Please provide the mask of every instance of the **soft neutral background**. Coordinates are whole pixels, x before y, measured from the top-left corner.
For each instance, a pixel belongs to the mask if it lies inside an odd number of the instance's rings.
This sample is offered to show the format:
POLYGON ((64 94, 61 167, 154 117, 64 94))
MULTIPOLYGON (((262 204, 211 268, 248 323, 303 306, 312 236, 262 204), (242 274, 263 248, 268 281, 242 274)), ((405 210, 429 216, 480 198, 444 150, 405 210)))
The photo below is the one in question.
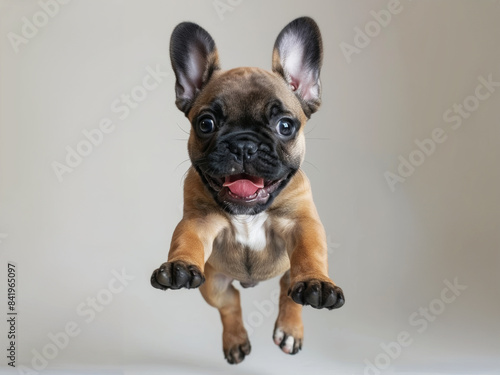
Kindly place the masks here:
MULTIPOLYGON (((442 119, 445 112, 474 93, 480 76, 500 82, 500 1, 401 1, 402 10, 348 63, 339 44, 354 44, 355 27, 363 29, 373 18, 369 11, 386 9, 389 1, 225 1, 232 8, 219 17, 211 0, 168 1, 72 0, 16 53, 7 38, 9 32, 20 34, 24 16, 30 19, 41 9, 36 1, 4 0, 0 2, 0 311, 6 309, 6 264, 13 261, 18 267, 18 364, 30 364, 35 350, 40 352, 50 341, 47 334, 62 331, 67 322, 74 321, 82 331, 49 364, 45 374, 303 374, 364 374, 367 361, 384 364, 382 344, 394 341, 405 330, 413 342, 387 365, 386 374, 500 374, 500 198, 500 87, 454 130, 442 119), (296 356, 285 356, 270 339, 277 309, 259 310, 279 284, 276 278, 242 294, 245 321, 251 328, 252 353, 242 364, 232 368, 223 361, 219 313, 204 302, 198 291, 161 292, 149 286, 150 273, 166 259, 170 236, 181 215, 182 179, 188 167, 186 145, 188 123, 174 105, 174 81, 168 55, 169 35, 177 23, 188 20, 201 24, 216 40, 224 69, 243 65, 270 68, 273 42, 285 23, 306 14, 317 20, 324 37, 323 106, 307 124, 308 150, 304 169, 312 182, 314 197, 329 238, 330 275, 345 291, 347 304, 337 312, 304 308, 305 348, 296 356), (96 129, 103 118, 111 119, 116 128, 60 183, 51 166, 54 161, 64 163, 67 145, 74 149, 84 138, 82 130, 96 129), (439 126, 449 137, 409 177, 391 192, 383 173, 397 173, 400 155, 407 159, 418 141, 428 137, 439 126), (123 121, 110 109, 113 102, 141 84, 149 66, 170 73, 123 121), (77 306, 102 292, 114 277, 112 272, 124 270, 135 278, 88 324, 77 311, 77 306), (468 287, 419 333, 409 318, 441 296, 447 279, 468 287)), ((0 324, 0 348, 7 347, 7 322, 0 324)), ((8 374, 7 361, 2 354, 0 363, 8 374)))

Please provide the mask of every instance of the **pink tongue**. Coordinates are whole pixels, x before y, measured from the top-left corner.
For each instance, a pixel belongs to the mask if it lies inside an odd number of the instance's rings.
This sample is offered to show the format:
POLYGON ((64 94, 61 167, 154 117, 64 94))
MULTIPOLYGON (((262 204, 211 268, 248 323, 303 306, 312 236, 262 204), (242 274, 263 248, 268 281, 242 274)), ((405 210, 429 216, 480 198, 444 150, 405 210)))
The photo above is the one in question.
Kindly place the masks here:
POLYGON ((249 197, 255 194, 257 190, 264 187, 264 180, 259 177, 235 175, 226 177, 223 186, 228 187, 232 193, 240 197, 249 197))

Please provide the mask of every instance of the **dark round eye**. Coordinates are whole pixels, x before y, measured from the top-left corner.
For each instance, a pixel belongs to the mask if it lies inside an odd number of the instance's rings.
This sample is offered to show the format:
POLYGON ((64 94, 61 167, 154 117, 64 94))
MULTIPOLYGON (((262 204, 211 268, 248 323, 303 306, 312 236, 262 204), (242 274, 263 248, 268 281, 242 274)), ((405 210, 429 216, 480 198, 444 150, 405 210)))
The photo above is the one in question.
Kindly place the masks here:
POLYGON ((292 122, 288 119, 280 119, 277 125, 276 129, 278 133, 279 134, 284 137, 289 137, 293 135, 294 133, 294 127, 292 122))
POLYGON ((204 134, 209 134, 215 131, 215 122, 212 118, 208 117, 207 117, 200 119, 198 123, 198 127, 201 133, 204 134))

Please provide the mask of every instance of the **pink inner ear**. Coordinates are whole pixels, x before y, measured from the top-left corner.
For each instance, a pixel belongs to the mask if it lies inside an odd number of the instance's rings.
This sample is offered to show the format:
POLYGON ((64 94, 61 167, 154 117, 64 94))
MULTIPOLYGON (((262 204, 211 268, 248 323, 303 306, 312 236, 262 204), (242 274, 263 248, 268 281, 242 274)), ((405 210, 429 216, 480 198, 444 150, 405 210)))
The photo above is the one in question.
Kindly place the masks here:
POLYGON ((316 100, 319 96, 319 92, 317 83, 314 79, 312 71, 303 70, 301 71, 297 71, 295 75, 290 75, 290 86, 293 92, 297 92, 300 97, 305 101, 316 100))
POLYGON ((305 101, 316 100, 319 95, 317 84, 312 71, 305 66, 303 62, 304 56, 303 57, 304 50, 303 46, 297 39, 293 37, 286 41, 285 48, 286 46, 286 54, 283 62, 284 68, 288 75, 290 88, 295 92, 297 92, 305 101))
POLYGON ((179 82, 184 89, 182 96, 191 99, 196 95, 197 91, 201 88, 203 75, 206 62, 205 56, 201 52, 192 46, 189 50, 189 59, 187 62, 186 71, 186 75, 179 75, 179 82))

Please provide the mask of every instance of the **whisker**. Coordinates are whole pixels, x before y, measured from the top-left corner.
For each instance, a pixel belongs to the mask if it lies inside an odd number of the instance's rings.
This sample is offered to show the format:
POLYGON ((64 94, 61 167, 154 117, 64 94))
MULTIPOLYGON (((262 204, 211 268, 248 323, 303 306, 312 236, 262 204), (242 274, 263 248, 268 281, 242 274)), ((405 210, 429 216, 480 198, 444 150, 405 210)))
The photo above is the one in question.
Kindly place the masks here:
POLYGON ((321 172, 321 170, 314 164, 308 161, 304 161, 304 164, 306 164, 310 165, 315 168, 318 172, 321 172))
POLYGON ((189 168, 188 171, 187 169, 181 178, 180 184, 181 188, 184 184, 184 181, 186 177, 188 172, 189 172, 189 168))
POLYGON ((180 123, 176 123, 179 129, 188 135, 190 135, 190 133, 184 129, 178 124, 180 123))
POLYGON ((186 159, 177 165, 174 169, 174 174, 180 166, 185 163, 190 161, 189 157, 188 159, 186 159))
POLYGON ((316 127, 317 126, 313 126, 312 128, 307 131, 304 132, 305 136, 306 135, 312 132, 316 127))

